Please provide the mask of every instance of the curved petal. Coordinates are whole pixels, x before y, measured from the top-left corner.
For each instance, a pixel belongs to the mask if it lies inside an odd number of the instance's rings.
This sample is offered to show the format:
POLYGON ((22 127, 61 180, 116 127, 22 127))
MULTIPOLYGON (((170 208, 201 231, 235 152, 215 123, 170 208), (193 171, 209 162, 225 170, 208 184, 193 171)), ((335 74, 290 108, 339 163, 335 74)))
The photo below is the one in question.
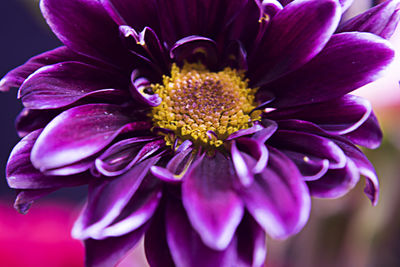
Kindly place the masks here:
POLYGON ((87 183, 89 176, 87 175, 72 175, 65 177, 61 176, 47 175, 42 173, 33 166, 30 159, 31 150, 37 138, 41 132, 41 130, 37 130, 28 135, 19 142, 14 148, 11 153, 7 164, 6 175, 8 184, 11 188, 22 189, 39 189, 52 188, 81 185, 87 183))
POLYGON ((51 120, 59 114, 63 110, 33 110, 24 108, 18 115, 15 122, 16 127, 18 134, 21 138, 34 131, 40 129, 44 128, 51 120))
POLYGON ((61 6, 58 0, 41 0, 40 5, 41 10, 44 17, 52 30, 63 43, 68 47, 80 54, 112 64, 119 68, 131 65, 129 53, 122 43, 119 38, 119 31, 117 26, 108 15, 102 5, 99 1, 83 0, 71 0, 64 2, 61 6))
MULTIPOLYGON (((176 153, 168 162, 166 168, 158 166, 151 167, 151 171, 154 176, 166 182, 173 183, 177 183, 182 181, 182 179, 190 167, 195 157, 192 147, 188 146, 181 150, 182 146, 187 146, 183 144, 177 149, 180 151, 176 151, 176 153)), ((191 141, 187 140, 184 142, 189 142, 191 146, 191 141)))
POLYGON ((300 231, 308 219, 311 205, 310 195, 301 175, 294 164, 284 155, 272 147, 268 147, 270 154, 268 166, 263 172, 255 176, 254 182, 248 187, 239 189, 243 200, 248 210, 253 217, 263 228, 266 232, 274 238, 284 238, 300 231))
POLYGON ((95 96, 104 95, 109 97, 115 95, 126 96, 122 90, 106 88, 118 88, 122 87, 120 82, 118 82, 118 74, 109 73, 91 65, 86 64, 79 62, 63 62, 56 64, 43 67, 38 70, 28 77, 21 86, 18 93, 18 97, 22 99, 24 106, 31 109, 53 109, 63 107, 71 104, 83 98, 90 96, 95 96))
POLYGON ((146 257, 148 262, 150 266, 155 267, 177 267, 174 263, 167 243, 166 234, 165 209, 165 207, 162 207, 156 212, 151 221, 150 226, 145 236, 144 244, 146 257))
POLYGON ((85 259, 85 266, 90 267, 106 267, 115 266, 128 252, 131 249, 138 243, 148 228, 148 224, 146 224, 134 231, 123 236, 113 237, 108 238, 103 240, 87 239, 84 241, 86 258, 85 259))
POLYGON ((76 238, 81 239, 91 238, 96 239, 104 239, 105 237, 102 232, 108 226, 119 216, 139 187, 151 166, 157 162, 158 158, 154 157, 142 162, 134 166, 130 171, 119 177, 108 181, 96 181, 89 185, 89 192, 87 205, 86 207, 76 222, 72 231, 72 235, 76 238))
POLYGON ((26 190, 22 190, 18 193, 14 203, 14 207, 18 212, 22 214, 26 214, 29 210, 34 201, 51 193, 59 189, 59 188, 55 187, 57 188, 36 189, 32 190, 30 189, 26 190))
POLYGON ((225 250, 233 238, 234 233, 242 218, 244 210, 243 204, 238 196, 232 189, 232 183, 236 178, 231 164, 223 155, 217 152, 215 157, 204 156, 192 164, 191 168, 185 176, 182 185, 182 201, 191 223, 193 227, 199 234, 206 245, 217 250, 225 250))
POLYGON ((151 177, 145 178, 138 190, 129 201, 116 219, 110 225, 103 229, 99 235, 102 239, 106 237, 112 237, 121 236, 137 229, 150 219, 153 215, 158 206, 161 196, 161 187, 159 181, 150 176, 151 177))
POLYGON ((111 142, 115 137, 127 127, 135 129, 146 129, 150 127, 149 123, 143 122, 137 122, 135 126, 127 124, 133 119, 126 114, 124 114, 119 106, 108 104, 88 104, 69 109, 60 114, 47 125, 37 140, 32 150, 31 156, 31 160, 34 166, 42 171, 68 165, 93 155, 98 152, 111 142))
POLYGON ((339 98, 324 102, 283 109, 278 109, 267 114, 267 117, 274 120, 291 119, 296 119, 313 122, 330 134, 341 135, 351 132, 363 125, 370 116, 372 111, 371 105, 369 101, 360 97, 352 95, 346 95, 339 98))
POLYGON ((264 265, 267 251, 266 244, 266 239, 264 231, 252 217, 247 215, 244 218, 238 228, 237 232, 238 248, 237 247, 238 261, 242 264, 237 266, 259 267, 264 265))
POLYGON ((352 160, 348 159, 345 167, 341 169, 332 169, 327 172, 324 176, 317 180, 313 181, 308 181, 307 184, 309 188, 311 195, 315 197, 326 198, 336 198, 340 197, 344 195, 355 186, 358 181, 360 177, 357 168, 352 160))
POLYGON ((249 62, 250 75, 250 79, 254 86, 259 86, 275 80, 284 75, 297 69, 309 61, 322 50, 334 32, 340 20, 340 7, 336 0, 321 0, 317 1, 299 0, 288 5, 276 14, 272 19, 268 30, 264 36, 257 51, 251 55, 249 62))
POLYGON ((82 57, 78 55, 68 48, 64 46, 48 51, 31 58, 27 62, 20 66, 12 70, 3 77, 0 81, 0 91, 8 91, 10 88, 15 87, 17 88, 20 87, 27 77, 37 70, 44 66, 55 64, 61 62, 77 60, 82 57))
POLYGON ((126 172, 134 165, 139 162, 148 157, 164 146, 165 144, 164 140, 161 139, 155 140, 157 138, 151 137, 133 137, 135 138, 126 139, 119 142, 113 145, 104 152, 101 156, 96 159, 95 164, 98 171, 102 174, 106 176, 117 176, 122 174, 126 172))
POLYGON ((343 168, 346 164, 346 159, 345 155, 341 149, 332 141, 327 138, 318 135, 300 131, 286 130, 283 127, 283 130, 278 130, 275 134, 270 140, 272 145, 280 150, 291 151, 302 153, 306 164, 310 157, 311 158, 325 159, 329 160, 329 164, 330 168, 343 168))
POLYGON ((377 205, 379 194, 379 182, 374 168, 367 158, 363 153, 363 152, 350 142, 343 138, 335 138, 335 143, 343 150, 347 157, 351 159, 357 167, 360 174, 366 177, 366 183, 364 191, 367 196, 371 201, 373 205, 377 205))
POLYGON ((131 75, 131 84, 130 91, 134 99, 146 105, 154 107, 160 105, 162 101, 161 97, 160 97, 151 90, 151 82, 146 78, 141 76, 139 70, 134 70, 131 75))
POLYGON ((394 51, 391 44, 385 40, 375 35, 368 33, 350 32, 352 33, 342 33, 333 35, 328 43, 321 52, 308 63, 299 69, 272 83, 267 85, 259 90, 267 90, 273 92, 275 99, 270 105, 272 107, 287 107, 321 102, 340 97, 368 83, 378 79, 394 58, 394 51))
POLYGON ((135 28, 136 31, 140 31, 147 26, 154 28, 158 30, 159 26, 158 18, 157 13, 157 6, 156 1, 152 0, 148 0, 144 1, 140 0, 100 0, 100 1, 109 15, 113 18, 116 23, 120 25, 129 25, 135 28))
POLYGON ((217 56, 216 45, 215 41, 205 37, 201 36, 196 36, 192 35, 179 40, 174 44, 170 50, 170 57, 176 62, 181 65, 186 61, 193 63, 201 61, 207 66, 212 69, 215 69, 218 58, 217 56))
POLYGON ((399 1, 395 0, 388 0, 370 9, 347 21, 340 26, 337 31, 340 32, 352 32, 350 31, 369 32, 378 35, 388 40, 393 34, 400 19, 399 1))
POLYGON ((383 134, 380 128, 379 123, 374 113, 372 111, 371 113, 365 122, 359 127, 353 131, 345 134, 345 138, 346 137, 353 142, 358 145, 368 147, 366 148, 374 149, 380 146, 383 136, 383 134))
POLYGON ((207 266, 230 267, 236 259, 236 253, 235 249, 236 245, 236 237, 232 240, 225 250, 219 251, 212 249, 203 243, 198 233, 192 227, 187 217, 183 208, 180 204, 170 200, 168 203, 166 213, 166 232, 168 245, 174 261, 177 267, 194 266, 207 266))

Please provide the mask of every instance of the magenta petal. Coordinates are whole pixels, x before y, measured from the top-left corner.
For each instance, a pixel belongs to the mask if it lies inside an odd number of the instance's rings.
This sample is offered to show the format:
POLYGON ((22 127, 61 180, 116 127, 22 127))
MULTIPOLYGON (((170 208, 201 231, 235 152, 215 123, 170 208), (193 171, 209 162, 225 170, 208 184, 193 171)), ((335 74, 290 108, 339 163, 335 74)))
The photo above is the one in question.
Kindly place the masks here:
POLYGON ((125 235, 116 237, 112 237, 102 240, 87 239, 84 242, 86 254, 85 265, 87 267, 106 267, 115 266, 128 252, 131 249, 137 244, 148 228, 148 223, 140 228, 132 232, 125 235))
POLYGON ((319 53, 328 41, 338 25, 340 17, 340 8, 336 0, 321 0, 317 1, 299 0, 288 5, 276 14, 272 19, 268 29, 257 51, 251 56, 249 69, 253 72, 249 78, 257 86, 263 85, 276 79, 292 71, 297 69, 312 59, 315 55, 319 53))
POLYGON ((232 240, 225 250, 220 251, 214 250, 203 243, 198 232, 193 229, 186 215, 184 210, 179 203, 174 202, 170 200, 167 207, 166 214, 166 227, 167 241, 174 261, 177 266, 208 266, 231 267, 233 262, 236 260, 236 253, 235 249, 236 245, 236 237, 232 240))
POLYGON ((152 0, 148 0, 144 1, 140 0, 100 0, 108 14, 114 19, 114 21, 120 25, 129 25, 133 27, 138 31, 142 30, 145 26, 149 26, 153 28, 158 26, 157 10, 156 1, 152 0))
POLYGON ((380 128, 379 123, 374 113, 372 111, 367 119, 363 124, 353 131, 344 135, 354 143, 358 145, 366 147, 372 149, 378 148, 381 143, 383 136, 383 134, 380 128))
POLYGON ((78 55, 68 48, 64 46, 50 51, 45 52, 30 59, 24 64, 14 69, 5 75, 0 82, 0 91, 7 91, 13 87, 19 87, 24 81, 27 77, 37 70, 44 66, 55 64, 61 62, 77 60, 82 57, 78 55))
POLYGON ((325 159, 329 160, 330 168, 343 168, 346 164, 346 158, 343 152, 334 142, 327 138, 318 135, 305 132, 290 130, 278 130, 274 136, 271 139, 272 144, 280 150, 298 152, 303 154, 305 163, 306 163, 308 159, 307 157, 314 158, 325 159))
POLYGON ((354 131, 364 124, 371 115, 372 109, 371 105, 369 101, 360 97, 352 95, 346 95, 339 98, 324 102, 283 109, 278 109, 267 114, 268 118, 276 120, 292 119, 296 119, 313 122, 330 134, 341 135, 349 133, 354 131))
POLYGON ((18 97, 22 99, 24 106, 31 109, 51 109, 63 107, 71 104, 81 99, 89 96, 106 95, 127 95, 121 90, 110 88, 120 88, 121 84, 118 80, 119 75, 114 73, 110 73, 91 65, 78 62, 63 62, 57 64, 43 67, 35 72, 25 80, 19 90, 18 97))
POLYGON ((145 250, 146 257, 148 262, 151 267, 173 267, 177 266, 174 264, 167 242, 166 235, 165 208, 159 208, 158 212, 154 215, 151 221, 150 226, 146 233, 144 242, 145 250))
POLYGON ((11 188, 22 189, 39 189, 61 187, 82 185, 88 182, 89 175, 73 175, 65 177, 60 176, 48 175, 42 173, 33 166, 30 160, 31 149, 40 133, 42 130, 38 130, 28 135, 19 142, 14 148, 11 153, 7 164, 6 175, 8 184, 11 188))
POLYGON ((61 6, 58 0, 43 0, 39 3, 43 15, 50 27, 60 40, 67 46, 76 52, 95 59, 99 59, 107 63, 110 63, 118 67, 131 65, 129 54, 127 50, 122 44, 119 38, 119 33, 117 25, 111 19, 99 1, 83 0, 71 0, 64 2, 61 6))
POLYGON ((98 237, 102 239, 106 237, 121 236, 139 228, 152 217, 159 203, 161 196, 161 187, 159 182, 150 176, 149 181, 144 180, 143 183, 135 193, 131 199, 124 208, 114 222, 102 230, 98 237))
POLYGON ((308 219, 311 205, 310 195, 301 175, 295 165, 284 155, 277 150, 269 147, 270 157, 267 168, 261 173, 255 176, 254 182, 248 187, 240 189, 243 200, 248 210, 253 217, 262 227, 266 232, 274 238, 284 238, 296 233, 303 227, 308 219))
POLYGON ((394 56, 394 51, 391 44, 387 41, 375 35, 368 33, 353 32, 347 33, 335 34, 320 53, 304 66, 297 70, 260 89, 270 91, 275 95, 275 100, 269 105, 273 107, 287 107, 321 102, 340 97, 354 90, 379 78, 384 72, 392 61, 394 56))
POLYGON ((239 266, 260 267, 264 264, 267 252, 265 232, 252 217, 247 215, 244 218, 239 226, 236 234, 238 242, 237 241, 238 246, 237 250, 239 266))
POLYGON ((366 185, 364 191, 367 196, 371 201, 373 205, 376 205, 378 200, 379 194, 379 182, 374 168, 367 158, 363 153, 363 152, 350 142, 343 138, 336 138, 334 141, 339 145, 346 155, 348 157, 353 161, 361 175, 366 176, 366 185))
POLYGON ((150 88, 151 83, 147 78, 143 77, 141 77, 139 70, 134 70, 131 75, 131 89, 130 91, 135 100, 153 107, 161 104, 162 100, 158 95, 151 91, 151 86, 150 88))
POLYGON ((324 176, 317 180, 313 181, 308 181, 307 184, 309 188, 311 195, 315 197, 326 198, 336 198, 340 197, 344 195, 355 186, 358 181, 360 177, 359 172, 356 166, 352 160, 348 159, 347 164, 344 168, 340 169, 332 169, 327 172, 324 176))
POLYGON ((34 131, 40 129, 44 128, 51 120, 59 114, 63 110, 36 110, 28 109, 24 108, 18 115, 15 122, 16 127, 18 134, 21 138, 34 131))
POLYGON ((215 157, 211 157, 205 156, 197 160, 185 176, 182 186, 182 201, 187 212, 189 218, 193 227, 199 234, 206 245, 217 250, 222 250, 226 249, 233 237, 235 231, 242 218, 244 210, 243 204, 238 196, 232 189, 232 183, 236 178, 234 173, 232 164, 222 154, 217 152, 215 157))
POLYGON ((108 181, 96 181, 89 185, 89 193, 87 205, 75 224, 72 233, 74 237, 81 239, 91 238, 98 239, 103 239, 104 237, 102 231, 113 222, 117 218, 128 203, 139 187, 151 166, 157 162, 158 158, 153 157, 142 162, 134 166, 130 171, 119 177, 108 181))
POLYGON ((210 68, 215 68, 216 63, 218 58, 217 55, 216 45, 215 41, 205 37, 199 36, 189 36, 179 40, 174 44, 170 50, 170 57, 176 62, 181 65, 186 61, 193 63, 196 62, 201 61, 210 68))
POLYGON ((397 1, 388 0, 347 21, 338 27, 338 32, 352 32, 350 31, 369 32, 378 35, 388 40, 393 34, 400 19, 399 2, 397 1))
POLYGON ((161 139, 155 140, 155 137, 133 137, 135 138, 126 139, 114 144, 105 151, 101 156, 96 159, 95 164, 98 171, 102 174, 106 176, 117 176, 122 174, 128 171, 132 166, 146 158, 150 156, 165 145, 165 141, 161 139))
MULTIPOLYGON (((132 120, 129 116, 123 113, 121 108, 115 105, 107 104, 88 104, 69 109, 59 115, 49 123, 38 138, 32 150, 31 159, 34 166, 42 171, 68 165, 93 155, 98 152, 111 142, 127 125, 132 120)), ((146 123, 138 122, 136 127, 142 129, 150 126, 146 123)))
POLYGON ((14 203, 14 207, 18 212, 22 214, 26 214, 30 208, 34 201, 51 193, 57 190, 59 188, 55 187, 57 188, 36 189, 32 190, 31 189, 27 190, 22 190, 18 193, 14 203))

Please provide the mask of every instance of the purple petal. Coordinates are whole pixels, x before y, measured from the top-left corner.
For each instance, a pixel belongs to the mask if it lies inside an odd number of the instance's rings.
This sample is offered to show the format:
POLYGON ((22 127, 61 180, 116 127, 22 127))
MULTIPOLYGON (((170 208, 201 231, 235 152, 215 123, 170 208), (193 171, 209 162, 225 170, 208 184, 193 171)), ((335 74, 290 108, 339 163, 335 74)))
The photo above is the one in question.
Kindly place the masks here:
POLYGON ((50 175, 45 175, 35 168, 33 166, 30 160, 31 149, 40 133, 42 130, 38 130, 28 135, 19 142, 14 148, 11 153, 7 164, 6 175, 8 184, 11 188, 24 189, 36 189, 62 187, 81 185, 87 183, 89 176, 85 174, 65 177, 50 175))
POLYGON ((144 242, 145 250, 146 257, 148 262, 151 267, 176 267, 172 259, 167 242, 166 235, 165 209, 161 207, 155 215, 154 215, 149 228, 146 233, 144 242))
POLYGON ((141 129, 145 129, 151 126, 145 122, 137 122, 135 126, 127 124, 133 119, 131 117, 123 113, 121 108, 115 105, 107 104, 88 104, 69 109, 59 115, 48 124, 39 137, 32 150, 31 159, 34 166, 42 171, 68 165, 93 155, 98 152, 111 142, 115 137, 127 127, 141 129))
POLYGON ((288 5, 280 11, 273 17, 268 30, 262 40, 258 50, 250 57, 249 66, 251 72, 250 79, 255 86, 263 85, 297 69, 312 59, 315 55, 319 53, 328 41, 338 25, 340 18, 340 8, 336 0, 321 0, 317 1, 299 0, 288 5))
POLYGON ((309 193, 301 175, 294 164, 284 155, 273 148, 269 147, 270 155, 268 166, 263 172, 255 176, 254 182, 248 187, 240 189, 242 197, 248 210, 256 221, 261 225, 266 232, 274 238, 283 238, 296 233, 302 228, 308 219, 311 203, 309 193))
POLYGON ((128 66, 132 64, 127 50, 122 44, 119 38, 119 31, 117 26, 108 15, 99 1, 83 0, 70 0, 60 5, 59 0, 43 0, 39 3, 43 15, 52 30, 65 45, 78 53, 95 59, 99 59, 107 63, 111 63, 118 67, 128 66))
POLYGON ((251 138, 243 137, 241 138, 236 140, 240 150, 250 155, 256 160, 252 170, 253 173, 260 173, 265 167, 267 163, 268 159, 268 151, 264 143, 265 142, 261 142, 253 137, 251 138))
POLYGON ((266 239, 264 231, 252 217, 247 215, 244 218, 239 226, 237 231, 238 245, 237 249, 239 266, 245 266, 258 267, 263 266, 265 259, 267 250, 266 245, 266 239))
POLYGON ((264 127, 265 128, 255 133, 252 137, 253 138, 261 143, 265 143, 273 134, 277 129, 278 127, 275 121, 264 119, 263 118, 262 123, 264 127))
POLYGON ((340 197, 344 195, 355 186, 358 181, 360 177, 357 168, 352 160, 348 159, 347 164, 344 168, 340 169, 331 169, 321 178, 317 180, 313 181, 308 181, 307 184, 309 188, 311 195, 315 197, 326 198, 336 198, 340 197))
MULTIPOLYGON (((191 164, 194 159, 193 148, 189 146, 181 150, 180 149, 185 144, 182 144, 179 148, 175 155, 171 158, 167 164, 166 168, 158 166, 151 167, 151 171, 154 176, 166 182, 170 182, 174 183, 181 182, 184 176, 188 170, 191 164)), ((185 142, 190 142, 191 141, 186 140, 185 142)))
POLYGON ((200 36, 189 36, 179 40, 174 44, 170 50, 170 57, 181 66, 185 60, 192 63, 196 62, 201 61, 210 68, 215 68, 217 61, 216 43, 212 40, 208 38, 200 36))
POLYGON ((113 145, 104 152, 101 156, 96 159, 95 164, 98 171, 102 174, 106 176, 117 176, 122 174, 128 171, 132 166, 153 154, 154 153, 161 148, 165 146, 164 140, 160 139, 157 140, 153 137, 133 137, 135 138, 126 139, 119 142, 113 145))
POLYGON ((308 63, 296 71, 268 85, 260 90, 268 90, 274 93, 276 99, 269 105, 273 107, 288 107, 298 105, 316 103, 340 97, 362 86, 379 78, 383 72, 392 61, 394 54, 391 44, 385 40, 370 33, 366 33, 352 32, 333 35, 328 43, 323 50, 308 63))
POLYGON ((265 129, 261 124, 257 123, 251 127, 246 129, 242 129, 235 132, 228 136, 225 140, 227 141, 235 139, 242 136, 253 134, 261 130, 265 129))
POLYGON ((31 109, 51 109, 63 107, 71 104, 83 98, 90 96, 97 96, 101 95, 110 96, 115 95, 126 96, 122 90, 107 88, 119 88, 121 85, 117 78, 120 75, 106 72, 96 67, 86 64, 78 62, 63 62, 58 64, 42 67, 26 79, 19 90, 18 97, 22 99, 24 106, 31 109))
POLYGON ((251 170, 254 166, 255 164, 250 164, 254 162, 247 163, 250 161, 244 156, 246 156, 245 154, 240 152, 237 147, 235 141, 231 141, 231 154, 233 165, 234 165, 237 176, 244 187, 249 186, 254 180, 254 176, 252 171, 251 170))
POLYGON ((142 162, 134 166, 130 171, 119 177, 109 181, 97 181, 89 185, 89 192, 87 205, 75 224, 72 233, 74 237, 81 239, 91 238, 98 239, 104 238, 102 231, 114 221, 119 216, 139 187, 148 171, 150 167, 156 163, 159 158, 153 157, 142 162))
POLYGON ((393 34, 400 19, 399 2, 397 1, 388 0, 380 4, 349 20, 344 23, 338 28, 338 32, 352 32, 350 31, 369 32, 378 35, 388 40, 393 34))
POLYGON ((330 134, 341 135, 352 132, 361 126, 368 118, 371 115, 372 109, 370 102, 363 98, 351 95, 346 95, 339 98, 324 102, 314 104, 310 104, 302 106, 283 109, 278 109, 267 114, 268 118, 275 120, 290 119, 296 119, 313 122, 330 134))
POLYGON ((353 131, 344 135, 353 142, 358 145, 368 147, 366 148, 374 149, 380 146, 383 136, 382 132, 379 125, 378 121, 374 113, 372 111, 370 115, 367 119, 362 125, 353 131))
POLYGON ((236 253, 235 249, 236 245, 236 240, 235 237, 225 250, 220 251, 214 250, 204 244, 197 231, 193 229, 185 213, 185 210, 181 207, 179 203, 173 202, 170 200, 167 207, 166 214, 166 229, 167 241, 174 261, 177 266, 208 266, 231 267, 236 258, 236 253))
POLYGON ((161 196, 161 187, 159 181, 150 176, 150 178, 144 180, 142 184, 113 223, 103 229, 99 235, 102 239, 106 237, 121 236, 135 230, 141 226, 150 219, 153 215, 159 203, 161 196))
POLYGON ((146 78, 141 76, 139 71, 138 70, 134 70, 131 75, 131 89, 130 91, 135 100, 153 107, 157 106, 161 104, 162 100, 158 95, 151 91, 151 86, 150 88, 151 82, 146 78))
POLYGON ((68 48, 64 46, 41 54, 31 58, 24 64, 14 69, 5 75, 0 82, 0 91, 7 91, 11 88, 14 87, 19 88, 25 79, 34 72, 44 66, 55 64, 61 62, 77 60, 81 58, 81 57, 68 48))
POLYGON ((364 191, 367 196, 371 201, 373 205, 376 205, 378 200, 379 194, 379 182, 374 168, 362 151, 360 150, 350 142, 343 138, 337 138, 334 140, 337 144, 351 160, 356 166, 361 175, 366 176, 366 185, 364 191))
POLYGON ((329 160, 330 168, 343 168, 346 164, 346 159, 345 155, 341 149, 332 141, 327 138, 318 135, 312 134, 305 132, 289 130, 278 130, 275 134, 271 139, 271 144, 281 150, 298 152, 303 154, 305 163, 307 162, 309 158, 314 158, 325 159, 329 160))
POLYGON ((43 128, 55 117, 62 111, 60 110, 33 110, 24 108, 18 115, 15 123, 18 134, 21 138, 34 131, 43 128))
POLYGON ((30 208, 34 201, 55 191, 59 188, 47 188, 45 189, 26 190, 22 190, 18 193, 14 203, 14 207, 18 212, 22 214, 26 214, 30 208))
POLYGON ((287 150, 281 150, 284 154, 290 158, 296 165, 303 177, 307 181, 312 181, 320 178, 328 171, 330 163, 328 159, 322 158, 314 157, 310 155, 305 156, 304 153, 287 150))
POLYGON ((102 240, 88 239, 84 241, 86 254, 85 262, 85 266, 90 267, 105 267, 116 266, 119 261, 127 254, 129 250, 133 248, 139 241, 148 228, 148 223, 140 228, 130 233, 123 236, 116 237, 112 237, 102 240))
POLYGON ((236 178, 231 164, 222 154, 217 152, 214 158, 205 156, 197 160, 185 176, 182 186, 182 201, 187 213, 193 227, 200 235, 204 243, 208 246, 218 250, 222 250, 226 249, 233 237, 235 231, 243 216, 243 204, 240 199, 231 187, 233 182, 236 178))
POLYGON ((138 31, 143 29, 144 27, 149 26, 153 28, 158 26, 157 8, 156 1, 152 0, 148 0, 144 1, 140 0, 132 0, 128 1, 124 0, 100 0, 108 14, 112 17, 117 24, 122 25, 129 25, 133 27, 138 31))
POLYGON ((237 40, 235 40, 230 43, 226 49, 224 59, 224 66, 233 68, 234 69, 243 70, 247 70, 248 69, 247 60, 247 54, 242 44, 237 40))

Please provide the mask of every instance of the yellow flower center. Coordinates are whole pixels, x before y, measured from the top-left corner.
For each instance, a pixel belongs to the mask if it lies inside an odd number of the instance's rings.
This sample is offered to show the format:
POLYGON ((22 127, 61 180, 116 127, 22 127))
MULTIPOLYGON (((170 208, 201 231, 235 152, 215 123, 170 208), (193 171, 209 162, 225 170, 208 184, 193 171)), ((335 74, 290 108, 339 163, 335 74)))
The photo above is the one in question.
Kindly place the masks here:
POLYGON ((159 106, 152 108, 151 115, 154 126, 174 131, 174 135, 164 134, 167 145, 173 145, 177 138, 178 144, 185 140, 190 140, 194 143, 206 147, 219 147, 229 135, 239 130, 251 127, 254 121, 260 119, 260 111, 250 112, 256 107, 255 98, 256 89, 248 88, 248 82, 244 77, 244 73, 228 68, 218 72, 211 72, 201 64, 193 64, 185 63, 182 69, 173 64, 170 77, 163 75, 163 84, 151 84, 152 90, 162 98, 162 102, 159 106))

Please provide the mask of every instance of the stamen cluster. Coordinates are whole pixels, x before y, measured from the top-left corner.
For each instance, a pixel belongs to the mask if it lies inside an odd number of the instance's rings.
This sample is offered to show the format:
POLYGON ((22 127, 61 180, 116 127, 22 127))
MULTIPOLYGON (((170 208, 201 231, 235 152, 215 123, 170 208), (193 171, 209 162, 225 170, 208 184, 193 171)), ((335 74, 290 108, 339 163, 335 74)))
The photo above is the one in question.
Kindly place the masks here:
POLYGON ((176 137, 180 141, 188 139, 197 144, 204 146, 208 146, 219 147, 229 135, 239 130, 251 127, 254 120, 258 120, 260 115, 259 111, 251 112, 256 107, 255 98, 256 89, 248 88, 248 82, 244 78, 244 74, 228 67, 221 71, 217 72, 211 72, 203 65, 198 63, 194 64, 185 63, 182 69, 174 64, 171 70, 171 77, 163 76, 163 84, 155 84, 151 85, 153 91, 162 98, 162 103, 158 106, 153 108, 151 114, 155 127, 158 127, 174 131, 174 136, 166 135, 166 140, 169 145, 174 144, 176 137))

